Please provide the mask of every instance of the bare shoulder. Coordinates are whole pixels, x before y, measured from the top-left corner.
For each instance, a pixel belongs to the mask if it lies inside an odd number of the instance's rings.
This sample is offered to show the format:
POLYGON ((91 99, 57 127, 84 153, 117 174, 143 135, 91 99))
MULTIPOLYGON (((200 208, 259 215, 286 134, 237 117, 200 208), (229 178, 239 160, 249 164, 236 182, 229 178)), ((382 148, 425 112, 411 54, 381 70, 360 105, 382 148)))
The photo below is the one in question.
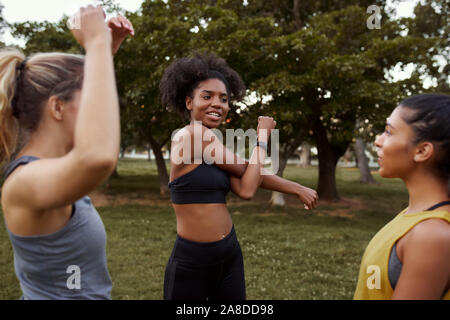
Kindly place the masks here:
POLYGON ((183 140, 181 139, 189 138, 193 133, 193 127, 192 129, 189 125, 182 128, 175 130, 172 134, 172 142, 180 142, 183 140))
POLYGON ((435 247, 446 248, 450 249, 450 224, 446 221, 442 219, 436 218, 432 218, 423 221, 417 224, 408 234, 408 242, 415 246, 419 246, 425 249, 435 247))
POLYGON ((17 234, 21 234, 20 230, 28 225, 32 216, 32 214, 37 213, 28 205, 26 195, 30 193, 25 186, 27 185, 26 181, 29 170, 27 166, 29 165, 25 166, 20 166, 11 173, 5 181, 1 190, 1 204, 5 221, 9 230, 17 234))
POLYGON ((15 200, 17 193, 18 188, 19 188, 23 181, 24 177, 27 173, 26 166, 20 166, 13 171, 4 182, 1 191, 1 200, 3 208, 5 209, 16 202, 15 200))
POLYGON ((191 141, 203 146, 203 148, 213 142, 223 144, 223 138, 221 132, 217 128, 213 129, 207 127, 202 124, 192 123, 183 128, 179 131, 180 135, 178 139, 190 139, 191 141))

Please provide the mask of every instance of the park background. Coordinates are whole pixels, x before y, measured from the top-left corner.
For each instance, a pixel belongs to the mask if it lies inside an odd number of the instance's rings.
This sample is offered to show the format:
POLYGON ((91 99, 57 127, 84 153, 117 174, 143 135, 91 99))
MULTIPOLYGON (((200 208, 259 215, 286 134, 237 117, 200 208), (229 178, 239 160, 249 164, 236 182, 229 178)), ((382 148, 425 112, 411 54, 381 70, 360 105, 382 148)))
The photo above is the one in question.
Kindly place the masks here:
MULTIPOLYGON (((167 188, 170 166, 167 159, 172 131, 184 125, 181 119, 161 106, 158 85, 165 68, 176 58, 188 56, 194 52, 213 52, 227 61, 242 77, 248 88, 246 100, 234 106, 221 129, 256 128, 258 115, 274 116, 280 131, 280 175, 317 190, 321 199, 316 210, 306 211, 297 199, 260 189, 251 201, 242 201, 230 193, 227 200, 244 255, 248 299, 352 299, 361 258, 368 241, 378 230, 408 204, 408 196, 401 180, 380 178, 376 171, 374 138, 384 130, 385 120, 398 103, 409 95, 428 92, 449 92, 450 23, 448 0, 412 1, 413 13, 408 16, 398 15, 398 9, 407 1, 269 0, 241 0, 141 1, 139 8, 129 11, 123 8, 126 1, 102 0, 93 3, 103 4, 109 16, 123 14, 133 23, 137 36, 126 40, 114 58, 121 111, 121 153, 116 171, 106 182, 90 195, 104 222, 108 237, 108 264, 113 283, 112 299, 162 299, 164 269, 175 239, 176 223, 167 188)), ((31 9, 28 21, 12 22, 6 19, 7 1, 0 1, 0 32, 13 38, 25 53, 57 51, 84 53, 66 28, 67 14, 57 21, 34 21, 31 9)), ((20 297, 20 288, 14 273, 12 249, 2 219, 0 224, 0 299, 16 299, 20 297)), ((11 44, 4 40, 2 47, 11 44)), ((22 10, 27 11, 26 0, 22 10)))

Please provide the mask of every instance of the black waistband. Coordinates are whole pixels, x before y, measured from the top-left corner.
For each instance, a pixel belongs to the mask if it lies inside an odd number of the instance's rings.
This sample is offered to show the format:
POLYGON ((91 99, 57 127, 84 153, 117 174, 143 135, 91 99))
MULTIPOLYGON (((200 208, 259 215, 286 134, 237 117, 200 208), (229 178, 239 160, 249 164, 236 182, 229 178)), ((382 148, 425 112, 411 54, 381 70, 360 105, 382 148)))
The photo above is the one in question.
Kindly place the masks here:
POLYGON ((174 248, 171 257, 183 262, 196 265, 213 265, 222 262, 235 254, 240 247, 237 238, 235 230, 233 226, 230 232, 227 236, 220 240, 212 242, 197 242, 185 239, 177 235, 174 248))
POLYGON ((181 190, 175 190, 171 189, 170 191, 171 199, 172 203, 177 204, 192 204, 219 203, 226 203, 226 191, 219 189, 214 190, 208 189, 199 190, 201 189, 181 190))

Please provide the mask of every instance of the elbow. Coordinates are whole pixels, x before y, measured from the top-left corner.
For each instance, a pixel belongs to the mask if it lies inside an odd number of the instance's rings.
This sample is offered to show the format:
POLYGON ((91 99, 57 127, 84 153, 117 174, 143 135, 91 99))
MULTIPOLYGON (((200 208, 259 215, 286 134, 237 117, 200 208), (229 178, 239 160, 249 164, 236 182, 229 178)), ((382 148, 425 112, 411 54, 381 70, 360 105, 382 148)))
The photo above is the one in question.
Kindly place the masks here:
POLYGON ((239 196, 240 196, 241 199, 246 200, 250 200, 254 197, 256 189, 255 191, 247 191, 241 192, 239 196))
POLYGON ((240 187, 239 196, 244 200, 250 200, 254 197, 259 186, 254 184, 248 183, 244 181, 243 180, 240 187))
POLYGON ((97 170, 101 170, 101 171, 106 173, 109 176, 114 170, 116 166, 117 162, 117 158, 111 158, 106 157, 104 158, 95 159, 95 161, 93 164, 94 169, 97 170))

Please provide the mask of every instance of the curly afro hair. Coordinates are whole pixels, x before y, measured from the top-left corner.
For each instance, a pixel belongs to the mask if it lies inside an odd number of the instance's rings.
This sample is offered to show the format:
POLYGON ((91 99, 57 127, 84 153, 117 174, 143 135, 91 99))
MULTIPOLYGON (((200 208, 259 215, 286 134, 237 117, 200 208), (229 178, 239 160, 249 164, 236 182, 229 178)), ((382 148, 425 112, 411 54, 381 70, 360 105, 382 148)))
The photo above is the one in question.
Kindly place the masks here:
POLYGON ((213 54, 205 54, 195 53, 193 57, 177 59, 167 68, 161 80, 160 85, 161 101, 163 106, 168 108, 171 111, 175 111, 181 114, 186 120, 190 120, 190 114, 186 107, 186 96, 193 97, 193 92, 200 82, 210 79, 219 79, 225 84, 230 103, 241 100, 245 95, 246 88, 241 78, 237 72, 230 68, 224 59, 220 58, 213 54))

